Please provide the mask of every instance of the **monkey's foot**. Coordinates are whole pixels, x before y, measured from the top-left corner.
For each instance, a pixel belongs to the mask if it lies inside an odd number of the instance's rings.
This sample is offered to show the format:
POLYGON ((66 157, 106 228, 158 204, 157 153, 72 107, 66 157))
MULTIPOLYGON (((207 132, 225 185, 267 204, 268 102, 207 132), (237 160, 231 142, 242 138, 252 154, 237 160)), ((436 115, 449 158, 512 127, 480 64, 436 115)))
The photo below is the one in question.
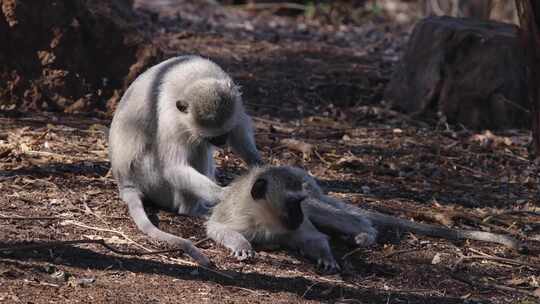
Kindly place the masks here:
POLYGON ((338 263, 332 258, 333 259, 327 258, 319 258, 317 262, 317 267, 322 273, 327 274, 333 274, 337 273, 341 271, 341 269, 338 263))
POLYGON ((358 234, 354 237, 355 244, 361 247, 366 247, 374 244, 376 240, 375 236, 374 235, 363 232, 358 234))
POLYGON ((256 254, 255 251, 249 248, 250 249, 240 249, 233 251, 232 255, 239 261, 242 261, 254 258, 256 254))

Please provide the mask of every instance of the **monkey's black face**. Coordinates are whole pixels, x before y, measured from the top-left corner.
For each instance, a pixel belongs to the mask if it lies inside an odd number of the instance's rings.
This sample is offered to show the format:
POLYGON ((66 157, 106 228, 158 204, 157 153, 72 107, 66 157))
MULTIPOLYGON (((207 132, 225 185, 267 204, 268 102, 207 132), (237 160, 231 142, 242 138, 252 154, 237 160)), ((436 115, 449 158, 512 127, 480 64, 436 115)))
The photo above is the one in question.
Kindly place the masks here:
POLYGON ((302 211, 301 204, 307 197, 302 188, 302 181, 298 178, 286 170, 281 168, 269 169, 254 182, 251 191, 252 198, 257 202, 267 204, 274 210, 276 215, 283 226, 288 230, 297 230, 303 222, 304 216, 302 211))
POLYGON ((281 222, 282 222, 286 229, 291 230, 295 230, 299 228, 303 221, 304 217, 301 206, 301 202, 306 198, 302 196, 302 197, 289 198, 285 201, 285 205, 282 213, 280 217, 281 222))
POLYGON ((229 133, 226 133, 219 136, 208 138, 207 139, 208 142, 213 145, 217 147, 221 147, 225 145, 227 142, 229 133))

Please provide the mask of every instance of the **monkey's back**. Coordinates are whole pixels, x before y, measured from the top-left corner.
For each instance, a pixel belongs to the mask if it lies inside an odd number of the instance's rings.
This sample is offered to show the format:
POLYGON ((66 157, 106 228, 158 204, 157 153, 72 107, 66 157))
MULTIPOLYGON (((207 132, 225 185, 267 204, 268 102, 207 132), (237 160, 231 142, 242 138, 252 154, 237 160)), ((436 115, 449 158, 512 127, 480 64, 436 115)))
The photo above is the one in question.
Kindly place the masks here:
MULTIPOLYGON (((152 67, 136 78, 126 91, 122 98, 114 115, 110 129, 109 144, 109 155, 113 174, 119 183, 119 187, 132 186, 138 188, 144 192, 156 192, 165 195, 170 194, 170 190, 163 178, 161 170, 164 165, 158 154, 160 149, 160 130, 167 129, 167 119, 160 119, 160 108, 164 108, 166 103, 174 102, 183 92, 188 84, 196 80, 210 77, 223 78, 229 77, 216 64, 209 60, 196 56, 180 56, 165 61, 152 67)), ((180 145, 185 144, 180 142, 168 143, 168 145, 180 145)), ((202 149, 197 149, 198 153, 202 149)))

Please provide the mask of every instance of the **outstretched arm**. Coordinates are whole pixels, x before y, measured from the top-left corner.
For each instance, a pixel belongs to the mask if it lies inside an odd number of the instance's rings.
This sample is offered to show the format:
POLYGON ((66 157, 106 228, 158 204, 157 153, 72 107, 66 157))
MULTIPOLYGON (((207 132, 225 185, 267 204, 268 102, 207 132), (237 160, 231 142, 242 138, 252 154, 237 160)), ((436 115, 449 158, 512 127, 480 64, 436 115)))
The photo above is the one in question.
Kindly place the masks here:
POLYGON ((192 167, 185 165, 176 165, 164 169, 164 177, 177 189, 185 189, 191 191, 192 194, 204 200, 214 204, 220 202, 224 194, 224 189, 218 185, 208 177, 200 173, 192 167))
POLYGON ((240 121, 236 127, 231 130, 229 138, 229 143, 233 151, 237 154, 247 163, 249 167, 263 165, 264 163, 256 147, 253 132, 253 128, 251 118, 245 113, 240 117, 240 121))
POLYGON ((300 228, 292 232, 290 236, 285 240, 285 245, 290 248, 299 250, 303 255, 317 262, 317 266, 325 273, 334 273, 340 271, 340 267, 334 258, 329 245, 328 236, 318 231, 309 220, 306 219, 300 228))
POLYGON ((241 234, 234 230, 230 229, 225 225, 217 222, 209 221, 207 224, 207 236, 209 237, 217 243, 227 248, 232 251, 233 255, 239 260, 243 260, 254 257, 255 253, 252 249, 250 242, 241 234))

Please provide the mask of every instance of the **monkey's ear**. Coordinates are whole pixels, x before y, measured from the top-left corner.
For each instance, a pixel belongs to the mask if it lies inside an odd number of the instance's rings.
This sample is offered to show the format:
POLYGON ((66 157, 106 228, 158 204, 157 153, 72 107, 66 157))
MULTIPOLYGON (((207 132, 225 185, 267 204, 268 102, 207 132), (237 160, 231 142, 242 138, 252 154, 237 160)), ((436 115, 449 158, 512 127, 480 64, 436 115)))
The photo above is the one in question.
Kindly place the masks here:
POLYGON ((176 103, 176 107, 179 111, 183 113, 187 113, 188 111, 188 103, 186 101, 182 100, 177 100, 176 103))
POLYGON ((254 200, 258 200, 264 198, 267 188, 267 182, 264 178, 260 178, 255 181, 251 190, 251 195, 254 200))

